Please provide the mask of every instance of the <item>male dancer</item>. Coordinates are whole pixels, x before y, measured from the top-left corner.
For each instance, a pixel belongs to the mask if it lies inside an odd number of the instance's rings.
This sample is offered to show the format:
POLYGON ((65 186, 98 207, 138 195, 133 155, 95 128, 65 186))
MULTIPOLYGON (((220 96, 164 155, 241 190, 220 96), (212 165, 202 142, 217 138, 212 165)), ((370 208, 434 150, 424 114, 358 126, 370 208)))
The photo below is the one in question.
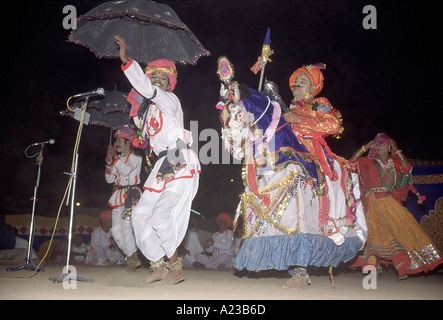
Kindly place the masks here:
POLYGON ((172 93, 177 82, 177 73, 174 63, 163 58, 149 63, 144 71, 137 62, 127 56, 127 51, 125 39, 116 35, 123 71, 135 90, 128 96, 128 100, 132 105, 131 115, 141 134, 138 142, 145 139, 149 140, 150 148, 160 157, 144 185, 144 191, 138 204, 133 210, 132 219, 137 245, 144 255, 150 262, 152 272, 145 281, 150 282, 162 280, 171 285, 175 284, 184 280, 181 260, 178 256, 177 249, 186 234, 192 201, 197 191, 200 171, 200 164, 198 158, 190 148, 192 141, 192 136, 190 131, 184 129, 183 118, 183 113, 180 102, 176 95, 172 93), (165 264, 164 255, 170 260, 165 264), (148 105, 146 111, 142 110, 144 105, 148 105))
POLYGON ((108 203, 113 208, 112 213, 112 226, 111 233, 116 244, 122 250, 126 257, 127 266, 124 271, 135 271, 137 267, 141 265, 141 261, 139 260, 132 225, 129 214, 133 204, 136 204, 141 195, 141 191, 137 185, 140 183, 140 175, 142 160, 141 156, 135 154, 133 148, 132 143, 136 136, 135 132, 132 128, 123 127, 118 129, 115 134, 116 140, 114 146, 108 146, 107 154, 105 158, 106 165, 105 178, 107 182, 114 184, 114 191, 108 203))

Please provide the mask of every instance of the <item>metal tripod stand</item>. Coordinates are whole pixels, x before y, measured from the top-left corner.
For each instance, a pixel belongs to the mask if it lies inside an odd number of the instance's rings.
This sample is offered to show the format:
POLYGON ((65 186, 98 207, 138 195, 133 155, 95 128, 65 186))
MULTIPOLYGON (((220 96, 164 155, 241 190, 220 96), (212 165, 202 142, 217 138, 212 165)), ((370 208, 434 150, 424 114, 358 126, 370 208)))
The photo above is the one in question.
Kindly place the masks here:
MULTIPOLYGON (((41 268, 37 268, 32 262, 31 255, 32 251, 32 247, 35 230, 35 212, 37 197, 38 190, 40 182, 41 173, 42 159, 38 163, 38 169, 36 183, 34 187, 34 193, 32 198, 33 202, 32 209, 30 226, 27 253, 26 263, 20 265, 16 267, 8 267, 6 271, 16 271, 24 269, 29 271, 33 271, 42 272, 45 270, 41 268)), ((45 143, 41 143, 41 150, 39 156, 42 157, 45 143)))
POLYGON ((66 265, 61 274, 57 276, 50 277, 49 280, 53 281, 53 283, 61 283, 65 281, 74 280, 88 282, 94 282, 94 280, 81 277, 76 274, 77 273, 70 272, 71 268, 70 263, 70 257, 72 237, 73 218, 74 214, 75 200, 75 195, 77 175, 78 161, 78 153, 83 126, 85 122, 86 110, 89 101, 89 97, 85 97, 85 104, 81 111, 79 129, 78 136, 74 148, 74 161, 71 173, 67 173, 70 177, 70 198, 68 197, 67 203, 70 199, 70 218, 68 236, 68 245, 67 252, 66 265))

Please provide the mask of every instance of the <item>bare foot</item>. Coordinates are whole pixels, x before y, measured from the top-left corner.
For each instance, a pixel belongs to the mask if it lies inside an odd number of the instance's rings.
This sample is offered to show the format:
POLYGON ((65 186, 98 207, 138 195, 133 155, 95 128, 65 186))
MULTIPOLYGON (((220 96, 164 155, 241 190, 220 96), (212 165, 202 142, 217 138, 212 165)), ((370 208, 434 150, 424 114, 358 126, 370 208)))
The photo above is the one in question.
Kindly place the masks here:
POLYGON ((167 266, 161 266, 150 274, 144 281, 146 282, 144 283, 150 283, 156 281, 162 280, 167 276, 169 271, 166 267, 167 266))
POLYGON ((168 285, 174 285, 185 280, 184 273, 182 269, 178 269, 180 270, 170 270, 166 277, 164 278, 163 282, 168 285))

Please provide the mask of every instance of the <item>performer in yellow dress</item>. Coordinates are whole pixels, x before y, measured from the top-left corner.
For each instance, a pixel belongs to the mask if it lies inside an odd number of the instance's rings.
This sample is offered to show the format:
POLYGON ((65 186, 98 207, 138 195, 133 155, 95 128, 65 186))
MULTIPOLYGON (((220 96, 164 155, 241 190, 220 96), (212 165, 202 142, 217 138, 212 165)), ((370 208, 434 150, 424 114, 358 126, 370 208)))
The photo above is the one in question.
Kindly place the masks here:
POLYGON ((362 147, 351 157, 350 162, 356 164, 358 170, 362 197, 368 229, 368 239, 362 254, 351 267, 363 267, 368 264, 377 267, 379 262, 392 262, 397 270, 400 279, 406 278, 408 274, 430 271, 442 263, 441 254, 431 241, 427 234, 423 231, 412 214, 400 203, 407 199, 411 178, 411 166, 397 146, 396 142, 383 133, 379 133, 374 139, 362 147), (368 150, 368 157, 360 157, 368 150))

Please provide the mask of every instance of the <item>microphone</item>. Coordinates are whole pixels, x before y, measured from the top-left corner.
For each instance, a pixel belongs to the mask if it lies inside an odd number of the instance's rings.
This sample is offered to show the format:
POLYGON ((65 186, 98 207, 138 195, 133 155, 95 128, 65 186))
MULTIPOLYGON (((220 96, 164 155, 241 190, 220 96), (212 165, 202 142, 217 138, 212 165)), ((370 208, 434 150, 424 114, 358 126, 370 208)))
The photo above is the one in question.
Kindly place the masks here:
POLYGON ((103 88, 98 88, 98 89, 91 91, 83 93, 75 94, 77 95, 72 96, 72 98, 84 97, 89 96, 101 95, 105 95, 104 90, 103 88))
POLYGON ((54 144, 55 142, 55 140, 53 139, 49 139, 48 141, 40 142, 32 144, 31 146, 43 145, 48 144, 54 144))

